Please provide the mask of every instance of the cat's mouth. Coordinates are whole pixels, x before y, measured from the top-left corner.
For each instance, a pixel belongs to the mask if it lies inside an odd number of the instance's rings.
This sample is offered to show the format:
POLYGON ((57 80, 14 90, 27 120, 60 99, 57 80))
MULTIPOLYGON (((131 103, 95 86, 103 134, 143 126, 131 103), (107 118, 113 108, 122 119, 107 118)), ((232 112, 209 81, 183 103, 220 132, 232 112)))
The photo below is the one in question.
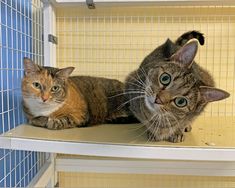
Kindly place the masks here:
POLYGON ((34 99, 35 101, 36 102, 40 105, 50 105, 52 101, 50 100, 46 100, 46 101, 42 99, 41 99, 37 98, 39 99, 34 99))
POLYGON ((39 103, 43 105, 47 105, 51 102, 50 101, 46 101, 40 100, 39 103))

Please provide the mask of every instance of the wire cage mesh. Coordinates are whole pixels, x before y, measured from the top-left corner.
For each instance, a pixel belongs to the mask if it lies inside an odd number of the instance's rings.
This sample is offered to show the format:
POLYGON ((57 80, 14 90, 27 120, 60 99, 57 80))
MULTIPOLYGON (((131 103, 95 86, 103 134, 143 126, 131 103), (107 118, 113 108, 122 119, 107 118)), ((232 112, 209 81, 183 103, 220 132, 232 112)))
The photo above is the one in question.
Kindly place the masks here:
MULTIPOLYGON (((24 0, 20 1, 12 0, 7 1, 1 0, 0 3, 0 11, 1 15, 0 20, 0 56, 1 60, 0 67, 0 134, 6 132, 11 129, 13 129, 25 121, 25 117, 24 117, 21 104, 21 79, 23 75, 23 57, 28 56, 40 63, 43 63, 42 59, 43 55, 43 44, 42 33, 43 29, 42 14, 42 3, 38 0, 24 0)), ((46 156, 44 153, 40 153, 28 151, 11 150, 5 149, 0 149, 0 187, 23 187, 27 186, 45 162, 46 156)))

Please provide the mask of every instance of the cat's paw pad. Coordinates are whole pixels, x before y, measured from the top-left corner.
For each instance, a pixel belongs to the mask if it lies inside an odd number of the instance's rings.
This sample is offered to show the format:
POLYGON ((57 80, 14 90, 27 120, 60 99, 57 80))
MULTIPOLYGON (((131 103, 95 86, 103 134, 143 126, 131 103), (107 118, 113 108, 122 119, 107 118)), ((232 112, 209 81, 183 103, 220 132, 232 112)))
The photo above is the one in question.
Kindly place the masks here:
POLYGON ((178 143, 183 142, 185 138, 184 134, 180 133, 179 134, 175 134, 169 137, 168 141, 172 142, 173 143, 178 143))
POLYGON ((185 127, 184 131, 187 132, 191 132, 192 128, 192 127, 193 126, 189 125, 185 127))

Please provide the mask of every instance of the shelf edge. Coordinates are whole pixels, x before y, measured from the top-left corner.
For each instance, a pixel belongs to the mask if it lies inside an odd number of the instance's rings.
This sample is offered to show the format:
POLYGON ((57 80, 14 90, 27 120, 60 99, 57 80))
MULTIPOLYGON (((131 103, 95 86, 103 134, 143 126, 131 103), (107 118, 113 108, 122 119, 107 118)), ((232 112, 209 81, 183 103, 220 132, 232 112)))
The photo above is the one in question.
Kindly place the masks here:
POLYGON ((100 143, 78 143, 74 142, 62 141, 44 140, 40 140, 20 138, 15 138, 0 136, 0 148, 8 149, 23 150, 37 151, 42 152, 59 153, 68 154, 85 155, 105 157, 135 158, 138 159, 151 159, 174 160, 182 160, 205 161, 235 161, 235 149, 231 149, 223 148, 219 149, 215 148, 202 148, 170 147, 149 146, 129 145, 106 144, 100 143))

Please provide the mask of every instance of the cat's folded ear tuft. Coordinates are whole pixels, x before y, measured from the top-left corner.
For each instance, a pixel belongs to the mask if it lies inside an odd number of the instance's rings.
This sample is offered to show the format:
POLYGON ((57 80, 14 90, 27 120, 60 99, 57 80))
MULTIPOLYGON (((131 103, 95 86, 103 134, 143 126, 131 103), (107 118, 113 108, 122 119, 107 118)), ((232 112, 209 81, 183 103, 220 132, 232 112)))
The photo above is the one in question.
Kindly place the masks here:
POLYGON ((40 72, 40 67, 36 64, 30 59, 28 57, 24 57, 24 67, 25 75, 26 75, 38 72, 39 70, 40 72))
POLYGON ((202 96, 205 101, 206 102, 210 102, 222 100, 227 98, 231 95, 229 93, 223 90, 211 87, 205 86, 200 86, 200 92, 202 96))
POLYGON ((67 68, 63 68, 57 71, 56 74, 57 76, 63 78, 63 79, 67 79, 71 74, 75 68, 76 67, 65 67, 67 68))

